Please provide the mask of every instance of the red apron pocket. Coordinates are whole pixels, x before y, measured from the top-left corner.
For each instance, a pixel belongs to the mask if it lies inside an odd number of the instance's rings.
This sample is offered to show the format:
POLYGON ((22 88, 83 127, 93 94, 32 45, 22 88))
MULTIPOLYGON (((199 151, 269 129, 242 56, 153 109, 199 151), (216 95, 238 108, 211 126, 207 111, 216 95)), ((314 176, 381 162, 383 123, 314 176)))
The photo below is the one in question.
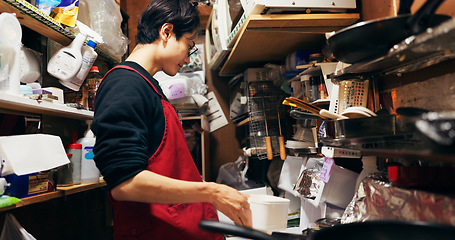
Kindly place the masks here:
POLYGON ((142 203, 135 203, 129 202, 128 204, 124 203, 120 208, 120 206, 114 211, 114 215, 120 211, 123 212, 114 218, 115 231, 114 236, 120 236, 124 239, 139 239, 146 234, 151 231, 153 227, 149 217, 146 213, 149 212, 149 205, 142 203), (122 219, 122 221, 117 223, 116 224, 115 219, 122 219))

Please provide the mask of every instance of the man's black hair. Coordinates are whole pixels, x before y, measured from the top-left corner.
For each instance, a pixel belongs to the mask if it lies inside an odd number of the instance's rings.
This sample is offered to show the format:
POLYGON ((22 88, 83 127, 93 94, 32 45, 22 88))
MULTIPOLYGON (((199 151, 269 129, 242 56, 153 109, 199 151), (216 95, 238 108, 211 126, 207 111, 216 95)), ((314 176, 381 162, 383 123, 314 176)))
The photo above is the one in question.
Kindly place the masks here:
POLYGON ((174 24, 173 31, 178 41, 185 33, 191 33, 200 28, 199 14, 197 7, 197 2, 193 3, 188 0, 152 0, 147 7, 142 13, 138 22, 136 40, 136 44, 146 44, 154 42, 159 36, 159 30, 164 23, 169 23, 174 24))

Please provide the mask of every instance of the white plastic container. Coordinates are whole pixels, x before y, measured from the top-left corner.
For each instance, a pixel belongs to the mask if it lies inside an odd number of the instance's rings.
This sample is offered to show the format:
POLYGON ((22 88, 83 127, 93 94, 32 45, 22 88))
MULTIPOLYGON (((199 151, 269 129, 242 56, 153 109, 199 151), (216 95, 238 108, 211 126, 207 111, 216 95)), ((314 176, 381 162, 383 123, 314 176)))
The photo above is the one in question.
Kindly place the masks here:
POLYGON ((289 199, 268 195, 259 194, 251 194, 249 200, 250 206, 252 213, 252 223, 253 229, 256 229, 268 232, 283 230, 287 229, 288 212, 290 201, 289 199))
MULTIPOLYGON (((254 194, 273 195, 273 193, 270 187, 261 187, 259 188, 255 188, 251 189, 241 190, 238 192, 249 195, 254 194)), ((234 224, 234 222, 221 212, 217 210, 218 217, 220 222, 234 224)))
POLYGON ((79 33, 70 45, 62 48, 55 53, 50 60, 48 64, 47 70, 49 74, 57 78, 61 81, 69 81, 76 76, 80 69, 82 64, 82 47, 86 39, 86 35, 79 33))
POLYGON ((32 83, 39 79, 41 76, 40 61, 34 51, 23 46, 22 46, 20 50, 20 61, 21 65, 20 72, 20 82, 25 83, 32 83))
POLYGON ((81 183, 93 183, 99 181, 100 173, 95 164, 93 159, 94 155, 93 152, 93 148, 95 144, 96 139, 93 133, 90 129, 90 124, 89 127, 84 137, 80 139, 76 142, 82 145, 81 168, 81 183))
POLYGON ((330 179, 324 186, 320 202, 326 202, 334 205, 341 208, 346 208, 352 199, 354 195, 355 191, 355 185, 359 174, 348 169, 341 167, 337 165, 333 165, 331 174, 330 179))
POLYGON ((98 55, 95 50, 95 48, 97 44, 93 41, 89 39, 86 45, 82 47, 82 62, 80 70, 78 72, 75 77, 68 81, 64 81, 60 80, 60 83, 65 86, 75 91, 79 91, 79 90, 87 76, 96 59, 98 55))

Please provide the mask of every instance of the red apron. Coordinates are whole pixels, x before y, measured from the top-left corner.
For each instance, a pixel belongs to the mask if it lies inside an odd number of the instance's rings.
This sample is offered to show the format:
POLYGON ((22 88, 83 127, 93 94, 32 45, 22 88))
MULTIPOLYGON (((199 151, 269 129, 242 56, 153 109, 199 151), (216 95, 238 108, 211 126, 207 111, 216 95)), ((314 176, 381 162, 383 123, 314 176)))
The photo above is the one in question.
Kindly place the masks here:
MULTIPOLYGON (((151 204, 134 202, 116 201, 110 198, 114 213, 114 240, 138 239, 149 240, 172 240, 176 239, 195 240, 218 240, 223 239, 222 235, 209 232, 200 229, 198 225, 201 220, 206 219, 219 219, 212 204, 206 203, 158 204, 151 204)), ((135 72, 142 76, 152 87, 155 92, 160 96, 165 116, 165 129, 163 138, 159 147, 149 160, 147 169, 155 173, 172 178, 189 181, 201 182, 202 180, 188 148, 181 123, 173 106, 163 98, 150 81, 136 70, 128 66, 120 65, 110 70, 106 75, 116 68, 124 68, 135 72)))

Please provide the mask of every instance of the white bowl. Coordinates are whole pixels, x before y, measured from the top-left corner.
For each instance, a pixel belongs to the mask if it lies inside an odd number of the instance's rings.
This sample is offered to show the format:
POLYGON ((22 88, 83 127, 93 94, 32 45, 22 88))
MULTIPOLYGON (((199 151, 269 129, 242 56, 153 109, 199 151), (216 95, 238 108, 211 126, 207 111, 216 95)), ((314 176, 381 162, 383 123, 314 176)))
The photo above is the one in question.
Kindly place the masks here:
POLYGON ((369 108, 358 106, 354 106, 356 107, 350 107, 344 110, 341 114, 343 116, 350 117, 348 118, 364 117, 368 117, 377 116, 375 113, 368 109, 369 108))

